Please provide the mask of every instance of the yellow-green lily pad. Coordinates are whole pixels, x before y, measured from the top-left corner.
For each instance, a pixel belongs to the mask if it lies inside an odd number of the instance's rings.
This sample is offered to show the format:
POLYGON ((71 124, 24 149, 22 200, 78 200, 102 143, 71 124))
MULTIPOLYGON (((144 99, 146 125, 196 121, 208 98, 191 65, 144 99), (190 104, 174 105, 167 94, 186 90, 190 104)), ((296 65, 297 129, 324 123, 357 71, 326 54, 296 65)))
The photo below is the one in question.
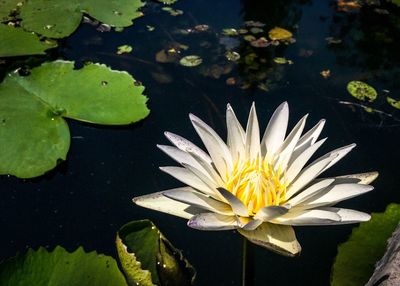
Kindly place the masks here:
POLYGON ((274 27, 276 28, 271 29, 268 34, 270 39, 273 40, 289 40, 293 35, 291 32, 285 29, 278 27, 274 27))
POLYGON ((130 45, 121 45, 123 46, 119 46, 117 52, 117 54, 121 55, 122 54, 127 53, 131 53, 133 49, 130 45))
POLYGON ((283 57, 276 57, 272 60, 276 63, 279 64, 289 64, 289 65, 293 64, 293 61, 287 59, 283 57))
POLYGON ((347 89, 350 94, 354 97, 358 99, 363 101, 367 100, 371 102, 375 100, 377 97, 377 93, 375 89, 371 86, 361 81, 350 81, 347 85, 347 89))
POLYGON ((236 52, 232 51, 228 51, 225 53, 225 57, 230 61, 238 61, 240 58, 240 54, 236 52))
POLYGON ((194 67, 200 65, 202 62, 203 61, 202 58, 196 55, 189 55, 180 59, 179 63, 183 66, 190 67, 194 67))
POLYGON ((397 109, 400 109, 400 100, 396 100, 390 97, 387 97, 387 102, 392 106, 397 109))

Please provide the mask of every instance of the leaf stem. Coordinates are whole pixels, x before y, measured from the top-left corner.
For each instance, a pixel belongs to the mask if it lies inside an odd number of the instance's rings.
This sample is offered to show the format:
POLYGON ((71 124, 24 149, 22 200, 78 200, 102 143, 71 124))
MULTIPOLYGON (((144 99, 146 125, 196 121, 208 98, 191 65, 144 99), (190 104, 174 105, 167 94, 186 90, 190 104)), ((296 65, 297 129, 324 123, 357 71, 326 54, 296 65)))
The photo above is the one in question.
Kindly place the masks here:
POLYGON ((253 250, 250 243, 249 242, 245 237, 243 237, 243 241, 242 266, 242 286, 253 286, 254 284, 254 255, 253 250))

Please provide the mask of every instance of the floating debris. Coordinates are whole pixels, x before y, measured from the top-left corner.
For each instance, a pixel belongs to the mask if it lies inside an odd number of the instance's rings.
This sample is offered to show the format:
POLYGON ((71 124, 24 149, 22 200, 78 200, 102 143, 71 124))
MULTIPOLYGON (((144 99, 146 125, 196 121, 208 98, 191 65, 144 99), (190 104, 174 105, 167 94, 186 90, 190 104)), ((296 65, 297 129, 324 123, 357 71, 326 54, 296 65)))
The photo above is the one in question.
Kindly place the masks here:
POLYGON ((387 97, 387 102, 392 106, 397 109, 400 109, 400 100, 396 100, 390 97, 387 97))
POLYGON ((111 26, 107 24, 100 24, 96 29, 97 31, 102 32, 109 32, 111 30, 111 26))
POLYGON ((326 37, 325 40, 326 40, 328 44, 338 44, 342 43, 342 40, 338 38, 330 37, 326 37))
POLYGON ((276 63, 279 64, 287 64, 292 65, 293 63, 294 62, 283 57, 276 57, 272 60, 276 63))
POLYGON ((270 45, 270 43, 265 37, 261 37, 261 38, 254 40, 250 42, 251 46, 260 48, 264 48, 270 45))
POLYGON ((170 5, 178 1, 179 0, 159 0, 157 1, 167 5, 170 5))
POLYGON ((298 54, 301 57, 307 58, 313 55, 314 51, 313 50, 301 49, 300 50, 298 54))
POLYGON ((233 28, 226 28, 222 30, 222 34, 228 36, 237 36, 239 34, 237 30, 233 28))
POLYGON ((327 70, 322 70, 320 73, 321 76, 326 79, 330 77, 331 76, 331 72, 328 68, 327 70))
POLYGON ((128 53, 132 52, 133 49, 132 46, 128 45, 121 45, 123 46, 119 46, 117 52, 118 55, 125 54, 123 53, 128 53))
POLYGON ((196 30, 198 32, 203 32, 208 31, 210 27, 208 26, 210 25, 202 24, 198 24, 200 25, 196 25, 194 28, 194 30, 196 30))
POLYGON ((151 32, 155 30, 155 27, 150 25, 146 25, 146 27, 147 31, 151 32))
POLYGON ((361 4, 357 1, 350 1, 338 0, 337 3, 337 11, 342 12, 347 12, 356 11, 360 9, 361 8, 361 4))
POLYGON ((184 14, 183 13, 183 11, 178 9, 176 9, 176 10, 170 7, 164 7, 160 9, 167 12, 172 16, 176 16, 184 14))
POLYGON ((236 85, 236 79, 234 77, 230 77, 226 79, 226 83, 229 87, 230 86, 236 85))
POLYGON ((194 67, 200 65, 202 62, 203 61, 202 58, 196 55, 189 55, 180 59, 179 63, 183 66, 190 67, 194 67))
POLYGON ((240 54, 236 52, 232 51, 228 51, 225 53, 225 57, 230 61, 238 61, 240 58, 240 54))
POLYGON ((256 27, 252 27, 250 30, 250 31, 252 34, 256 34, 264 32, 264 30, 260 28, 256 27))
POLYGON ((122 32, 124 29, 124 27, 114 27, 114 31, 118 32, 122 32))
POLYGON ((269 38, 274 41, 282 41, 289 40, 292 38, 293 34, 289 31, 285 29, 279 27, 275 27, 268 32, 269 38))
POLYGON ((259 89, 267 92, 269 91, 269 88, 267 84, 265 83, 259 83, 257 86, 259 89))
POLYGON ((389 15, 389 11, 385 9, 376 8, 375 7, 374 12, 381 15, 389 15))
POLYGON ((258 27, 262 27, 266 26, 266 24, 258 21, 254 21, 250 20, 251 21, 246 21, 243 23, 247 26, 258 27))
POLYGON ((375 89, 371 86, 361 81, 350 81, 347 85, 347 89, 350 94, 354 97, 358 99, 363 101, 367 99, 371 102, 375 100, 377 97, 377 93, 375 89))

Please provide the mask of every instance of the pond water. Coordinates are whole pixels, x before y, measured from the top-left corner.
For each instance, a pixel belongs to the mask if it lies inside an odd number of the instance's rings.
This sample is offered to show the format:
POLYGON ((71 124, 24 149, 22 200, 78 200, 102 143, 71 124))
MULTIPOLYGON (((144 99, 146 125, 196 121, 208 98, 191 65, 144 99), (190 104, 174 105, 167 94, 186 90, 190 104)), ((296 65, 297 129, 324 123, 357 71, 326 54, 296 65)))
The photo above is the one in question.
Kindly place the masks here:
MULTIPOLYGON (((100 32, 91 24, 82 24, 74 34, 61 42, 60 47, 50 56, 83 63, 88 61, 105 63, 114 69, 127 71, 145 86, 151 115, 139 123, 120 127, 101 127, 69 120, 72 142, 67 161, 44 176, 29 181, 1 175, 0 210, 0 259, 12 256, 17 252, 30 247, 62 245, 70 251, 81 245, 88 251, 93 250, 115 256, 115 233, 125 222, 145 218, 152 220, 197 269, 197 285, 241 285, 242 237, 234 231, 204 232, 188 228, 185 220, 135 206, 131 201, 133 197, 179 186, 179 182, 160 171, 157 167, 176 164, 156 148, 156 144, 168 144, 162 133, 166 130, 182 135, 197 144, 201 144, 188 119, 188 113, 196 114, 225 137, 225 109, 228 102, 232 105, 240 121, 245 124, 252 101, 256 103, 260 124, 264 129, 274 109, 283 101, 289 102, 291 127, 306 113, 311 113, 306 127, 311 127, 321 118, 328 119, 322 135, 329 138, 318 154, 355 142, 358 147, 327 172, 326 176, 378 170, 381 176, 373 183, 375 191, 340 205, 367 212, 382 212, 389 203, 400 201, 398 186, 399 167, 400 112, 386 102, 386 96, 399 99, 400 27, 399 9, 393 5, 382 6, 389 14, 368 6, 352 11, 338 11, 335 1, 291 1, 181 0, 172 6, 184 13, 175 17, 161 10, 162 5, 151 1, 143 10, 145 16, 135 20, 134 25, 119 32, 100 32), (265 23, 264 32, 278 26, 292 31, 295 43, 264 48, 254 48, 247 41, 220 36, 223 28, 241 28, 248 19, 265 23), (155 60, 156 53, 174 42, 186 45, 190 48, 182 53, 200 55, 203 59, 201 66, 190 68, 173 63, 160 63, 155 60), (361 102, 347 94, 346 85, 350 80, 361 80, 375 87, 379 95, 375 103, 361 102), (228 65, 224 57, 227 45, 248 60, 228 65), (209 24, 209 31, 184 35, 181 31, 201 24, 209 24), (126 44, 133 46, 133 53, 116 55, 117 47, 126 44), (274 57, 282 57, 294 61, 291 65, 273 63, 274 57), (319 73, 330 69, 331 77, 325 78, 319 73), (328 43, 327 38, 341 39, 341 43, 328 43), (227 85, 227 78, 235 78, 236 85, 227 85), (367 112, 359 103, 379 111, 367 112), (154 26, 154 31, 149 32, 146 25, 154 26), (220 74, 221 66, 227 74, 220 74)), ((251 274, 255 285, 329 285, 330 271, 340 243, 346 241, 354 225, 328 227, 295 227, 295 231, 304 251, 298 258, 287 258, 252 245, 254 270, 251 274)))

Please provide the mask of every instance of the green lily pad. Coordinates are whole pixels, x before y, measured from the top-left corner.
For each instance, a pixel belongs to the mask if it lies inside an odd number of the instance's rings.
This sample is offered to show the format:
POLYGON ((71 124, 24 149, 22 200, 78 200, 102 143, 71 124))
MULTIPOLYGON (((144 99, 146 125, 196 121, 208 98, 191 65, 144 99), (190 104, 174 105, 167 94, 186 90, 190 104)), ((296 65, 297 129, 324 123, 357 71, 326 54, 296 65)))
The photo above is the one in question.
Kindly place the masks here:
POLYGON ((2 36, 2 40, 0 42, 0 57, 9 57, 26 55, 30 55, 45 54, 45 50, 56 47, 58 45, 53 42, 49 42, 41 41, 39 37, 32 33, 24 31, 22 28, 18 28, 9 26, 8 25, 0 24, 0 35, 2 36))
POLYGON ((119 1, 97 0, 86 0, 80 1, 72 0, 58 0, 57 2, 49 4, 47 0, 29 0, 20 7, 21 26, 25 29, 52 38, 62 38, 67 36, 74 32, 79 25, 82 19, 83 13, 87 13, 92 17, 100 21, 114 27, 126 27, 132 25, 133 20, 143 15, 139 10, 145 4, 139 0, 123 0, 119 1))
POLYGON ((289 65, 293 64, 293 61, 287 59, 283 57, 276 57, 272 59, 274 60, 273 61, 278 64, 289 64, 289 65))
POLYGON ((251 29, 250 27, 250 31, 252 34, 256 34, 264 32, 264 30, 260 28, 256 27, 252 27, 251 29))
POLYGON ((74 62, 57 61, 44 64, 32 70, 29 76, 20 76, 16 73, 8 74, 0 87, 0 152, 0 174, 11 174, 21 178, 29 178, 38 176, 55 167, 60 160, 65 160, 69 148, 70 140, 68 127, 62 116, 88 122, 112 125, 129 124, 137 121, 147 116, 149 112, 146 106, 147 98, 142 95, 144 86, 135 86, 133 78, 125 72, 114 71, 103 65, 95 64, 90 64, 79 70, 74 70, 74 62))
POLYGON ((375 89, 371 86, 361 81, 350 81, 347 85, 347 89, 350 94, 354 97, 358 99, 363 101, 367 99, 371 102, 375 100, 377 97, 377 93, 375 89))
POLYGON ((400 109, 400 100, 396 100, 390 97, 387 97, 387 102, 392 106, 397 109, 400 109))
POLYGON ((123 275, 119 270, 116 262, 111 256, 100 255, 95 252, 86 253, 81 247, 72 253, 67 252, 64 248, 58 246, 52 252, 48 252, 45 248, 40 248, 36 251, 29 249, 26 254, 19 254, 15 257, 3 262, 0 266, 0 285, 9 286, 25 286, 29 285, 42 286, 68 286, 72 285, 87 286, 128 286, 123 275))
POLYGON ((183 11, 178 9, 174 9, 170 7, 164 7, 160 9, 167 12, 172 16, 176 16, 184 14, 183 13, 183 11))
POLYGON ((160 2, 164 4, 170 5, 173 4, 179 0, 158 0, 158 2, 160 2))
POLYGON ((238 31, 236 29, 232 28, 226 28, 222 30, 222 34, 226 36, 235 36, 239 35, 238 31))
POLYGON ((117 54, 122 55, 120 54, 128 53, 132 52, 133 48, 129 45, 121 45, 123 46, 119 46, 117 52, 117 54))
POLYGON ((0 22, 5 22, 11 19, 10 14, 14 13, 17 9, 19 7, 23 4, 24 1, 18 0, 2 0, 0 6, 0 22))
POLYGON ((361 223, 359 227, 354 228, 348 241, 339 246, 338 250, 338 254, 332 270, 332 277, 331 286, 345 286, 364 285, 369 279, 373 272, 375 263, 383 256, 387 245, 387 241, 398 224, 400 220, 400 204, 390 204, 384 213, 373 213, 370 222, 361 223))
POLYGON ((236 52, 232 51, 228 51, 225 53, 225 57, 230 61, 238 61, 240 58, 240 54, 236 52))
POLYGON ((174 247, 163 235, 151 221, 147 220, 142 220, 138 221, 133 221, 123 226, 118 232, 116 242, 117 250, 121 265, 130 285, 141 285, 145 286, 160 285, 192 285, 195 278, 195 270, 183 256, 181 252, 174 247))
POLYGON ((180 59, 179 63, 183 66, 190 67, 194 67, 200 65, 202 63, 202 59, 199 56, 195 55, 188 55, 190 56, 186 56, 180 59))

